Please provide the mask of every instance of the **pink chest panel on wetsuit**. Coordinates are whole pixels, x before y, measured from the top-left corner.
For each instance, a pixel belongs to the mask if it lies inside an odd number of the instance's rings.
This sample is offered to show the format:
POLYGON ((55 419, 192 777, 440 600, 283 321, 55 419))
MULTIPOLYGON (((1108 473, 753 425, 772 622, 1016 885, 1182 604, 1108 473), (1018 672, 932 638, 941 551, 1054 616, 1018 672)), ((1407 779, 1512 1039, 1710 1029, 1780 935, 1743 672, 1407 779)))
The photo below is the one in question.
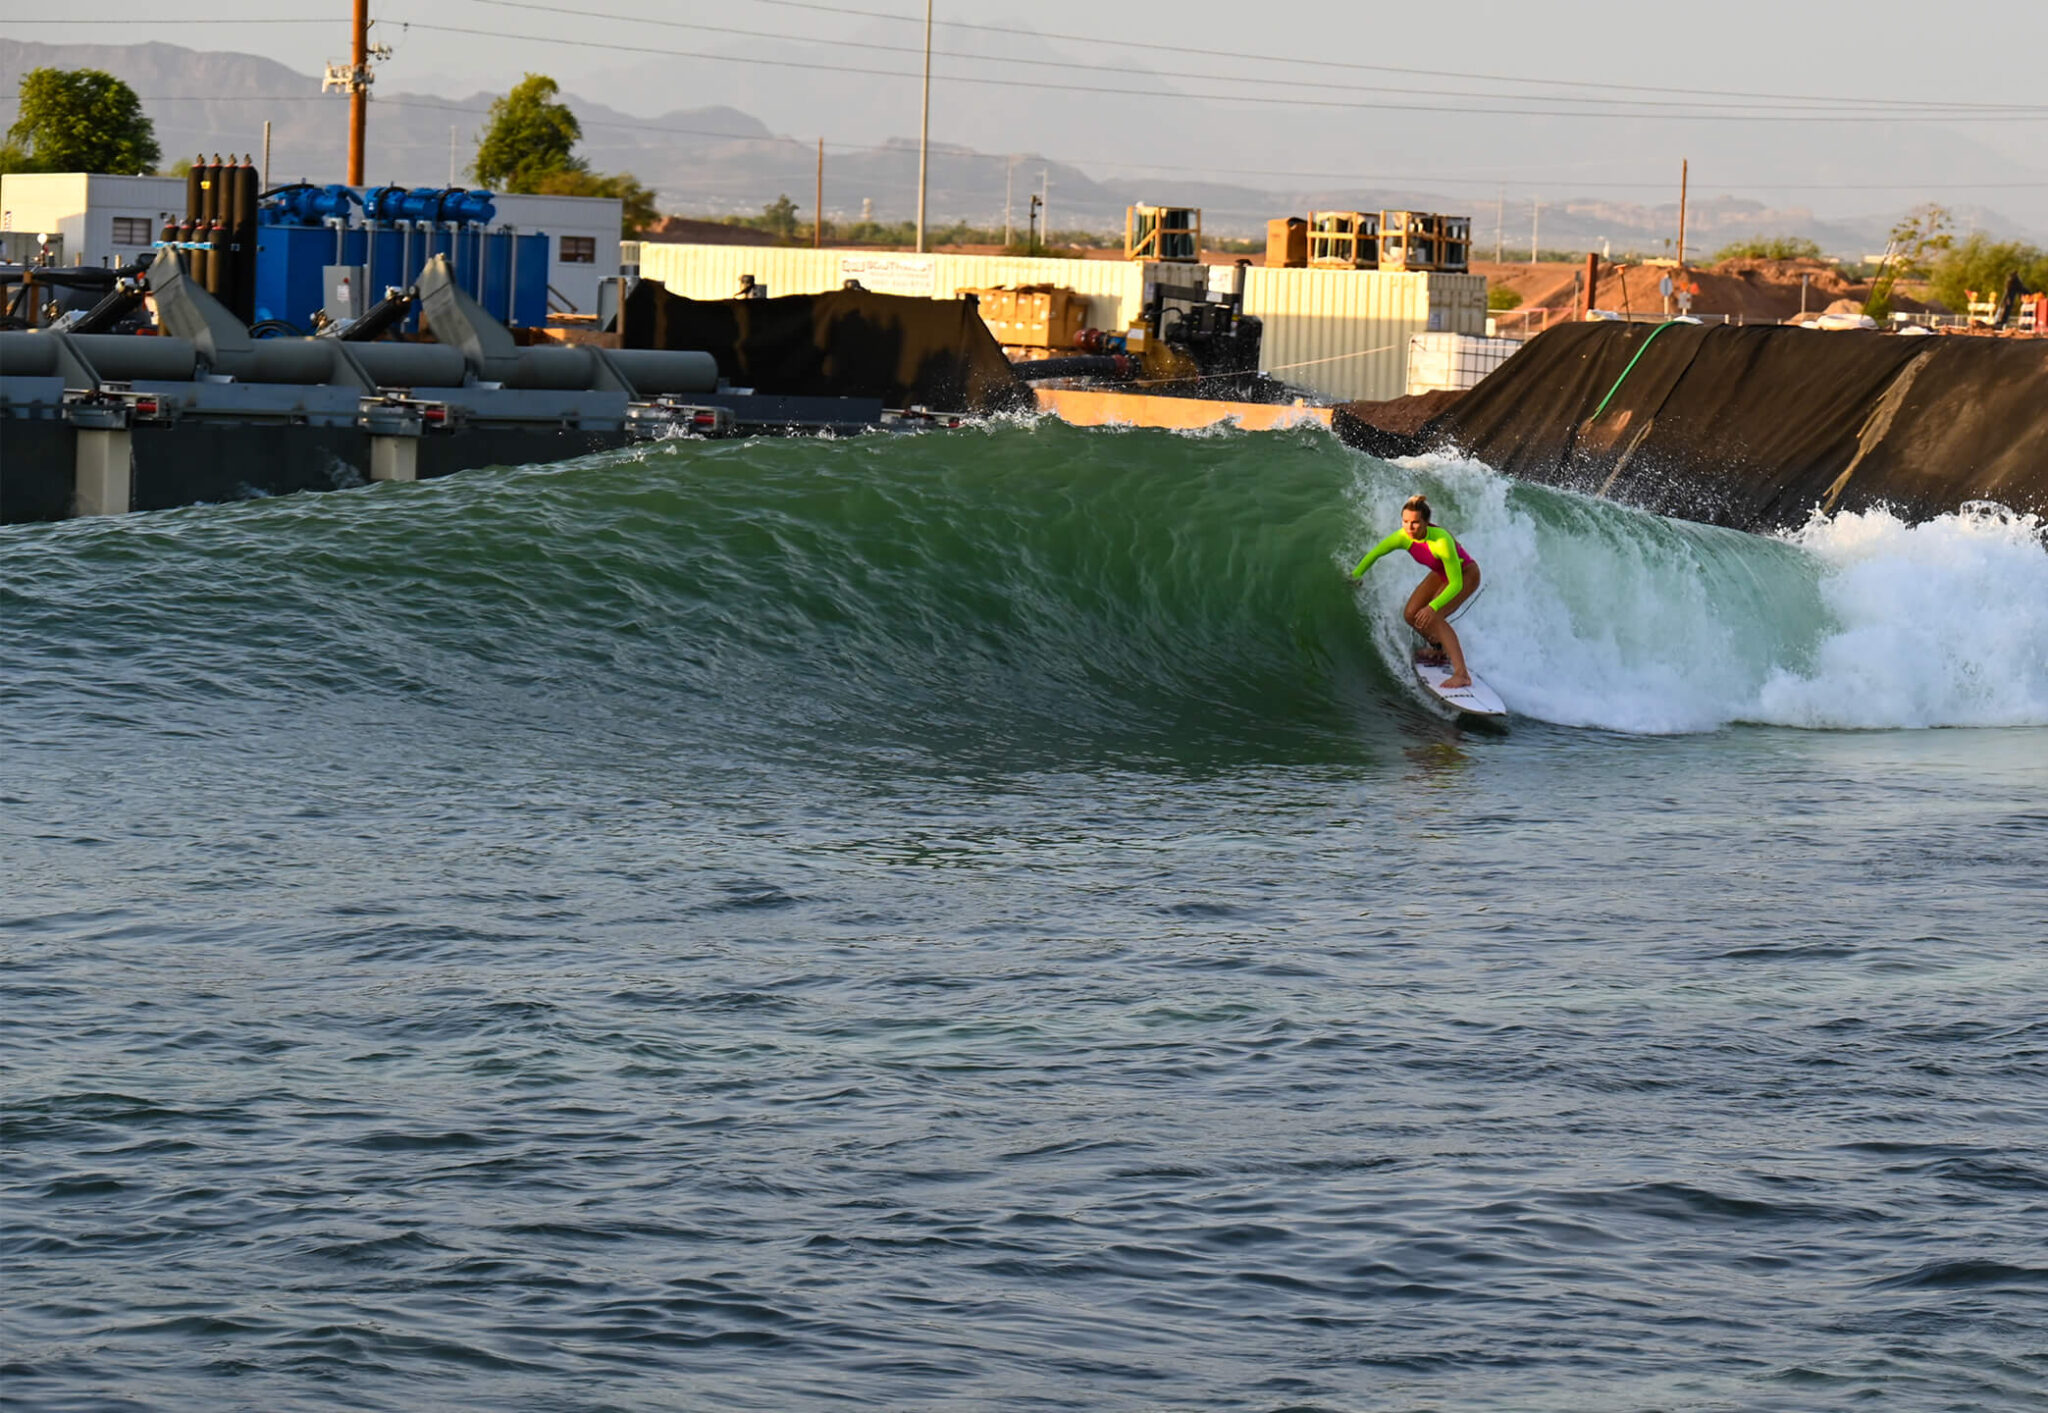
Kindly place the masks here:
MULTIPOLYGON (((1417 541, 1410 544, 1407 551, 1413 559, 1427 569, 1441 572, 1443 566, 1424 541, 1417 541)), ((1476 569, 1476 563, 1463 548, 1461 543, 1455 546, 1462 565, 1468 569, 1476 569)))

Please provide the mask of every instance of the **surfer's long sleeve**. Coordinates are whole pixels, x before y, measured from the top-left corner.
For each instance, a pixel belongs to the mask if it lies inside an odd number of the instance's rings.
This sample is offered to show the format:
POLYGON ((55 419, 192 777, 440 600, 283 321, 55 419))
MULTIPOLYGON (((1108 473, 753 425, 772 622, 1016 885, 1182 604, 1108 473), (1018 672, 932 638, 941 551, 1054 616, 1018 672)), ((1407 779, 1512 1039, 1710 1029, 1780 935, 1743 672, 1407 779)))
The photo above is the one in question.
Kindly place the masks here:
POLYGON ((1448 533, 1432 527, 1426 536, 1429 548, 1442 565, 1447 582, 1445 588, 1430 601, 1429 607, 1439 612, 1462 592, 1464 579, 1461 555, 1455 541, 1448 533))
POLYGON ((1360 577, 1380 558, 1394 551, 1407 548, 1415 542, 1403 531, 1397 530, 1385 538, 1363 557, 1352 573, 1352 578, 1360 577))

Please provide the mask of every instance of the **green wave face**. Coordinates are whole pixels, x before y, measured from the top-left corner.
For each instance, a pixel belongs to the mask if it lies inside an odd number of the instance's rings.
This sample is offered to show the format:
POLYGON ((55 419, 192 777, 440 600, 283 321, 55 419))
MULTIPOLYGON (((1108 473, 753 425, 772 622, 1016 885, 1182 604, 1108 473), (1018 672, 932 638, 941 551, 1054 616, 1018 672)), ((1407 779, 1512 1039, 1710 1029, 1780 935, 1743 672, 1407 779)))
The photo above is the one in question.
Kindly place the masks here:
POLYGON ((973 753, 1056 760, 1076 752, 1348 751, 1362 719, 1400 703, 1335 563, 1352 540, 1354 459, 1322 434, 1258 438, 1089 433, 1046 422, 944 435, 666 445, 582 462, 345 493, 50 527, 1 540, 13 628, 50 667, 49 683, 84 670, 126 691, 189 705, 371 695, 523 720, 541 713, 642 738, 720 740, 780 751, 898 750, 938 759, 973 753))
POLYGON ((1803 725, 2023 724, 2048 720, 2048 664, 2036 661, 2048 639, 2048 561, 2036 527, 1994 517, 1909 528, 1864 517, 1781 542, 1671 521, 1442 461, 1394 467, 1351 453, 1325 435, 1086 431, 1042 421, 923 436, 668 444, 605 457, 405 485, 0 533, 0 643, 20 669, 7 696, 39 713, 83 712, 225 734, 284 713, 376 730, 451 714, 490 729, 582 737, 612 750, 761 753, 819 760, 868 753, 911 762, 1041 767, 1109 758, 1182 762, 1346 758, 1412 732, 1431 718, 1405 668, 1410 638, 1397 613, 1421 571, 1405 558, 1384 559, 1360 589, 1343 574, 1418 488, 1485 568, 1486 589, 1459 624, 1473 664, 1525 718, 1636 731, 1699 730, 1745 719, 1803 725), (1976 692, 1906 694, 1878 665, 1939 623, 1980 571, 2016 593, 2010 679, 1976 692), (1899 590, 1959 564, 1966 583, 1931 582, 1926 602, 1899 590))

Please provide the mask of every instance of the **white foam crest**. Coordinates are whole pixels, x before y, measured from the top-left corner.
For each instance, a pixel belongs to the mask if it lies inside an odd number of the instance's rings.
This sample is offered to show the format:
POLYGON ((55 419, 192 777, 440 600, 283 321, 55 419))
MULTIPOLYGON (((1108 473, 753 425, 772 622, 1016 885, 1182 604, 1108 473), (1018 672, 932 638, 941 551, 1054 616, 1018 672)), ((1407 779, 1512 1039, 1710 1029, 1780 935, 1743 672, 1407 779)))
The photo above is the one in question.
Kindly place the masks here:
MULTIPOLYGON (((1401 501, 1418 490, 1429 494, 1437 521, 1453 531, 1483 569, 1483 593, 1455 623, 1471 664, 1519 714, 1559 723, 1641 733, 1694 732, 1742 721, 1827 729, 2048 725, 2048 544, 2040 520, 1982 506, 1913 526, 1880 511, 1818 519, 1792 536, 1765 537, 1658 517, 1610 501, 1514 482, 1468 460, 1429 456, 1366 470, 1358 489, 1361 549, 1398 524, 1401 501)), ((1406 556, 1376 566, 1361 598, 1382 653, 1403 680, 1414 638, 1398 616, 1418 577, 1406 556)))
POLYGON ((1807 664, 1775 670, 1759 691, 1756 719, 1789 725, 1839 727, 2048 726, 2048 530, 2038 518, 1979 503, 1919 525, 1908 525, 1881 510, 1817 518, 1787 539, 1818 557, 1825 567, 1818 587, 1834 624, 1807 664))

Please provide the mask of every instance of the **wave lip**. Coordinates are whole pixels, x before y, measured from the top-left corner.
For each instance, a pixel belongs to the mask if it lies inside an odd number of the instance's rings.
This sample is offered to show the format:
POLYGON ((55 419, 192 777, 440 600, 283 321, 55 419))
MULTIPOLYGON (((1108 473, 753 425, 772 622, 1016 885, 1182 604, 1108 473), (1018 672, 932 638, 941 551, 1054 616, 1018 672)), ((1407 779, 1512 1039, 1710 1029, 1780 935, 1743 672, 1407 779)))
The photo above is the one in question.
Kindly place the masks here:
POLYGON ((1868 511, 1815 519, 1789 539, 1822 561, 1821 593, 1835 626, 1813 653, 1809 670, 1781 669, 1758 692, 1758 720, 1787 725, 1843 727, 2048 726, 2048 532, 2040 519, 1978 503, 1928 522, 1911 526, 1882 511, 1868 511))

